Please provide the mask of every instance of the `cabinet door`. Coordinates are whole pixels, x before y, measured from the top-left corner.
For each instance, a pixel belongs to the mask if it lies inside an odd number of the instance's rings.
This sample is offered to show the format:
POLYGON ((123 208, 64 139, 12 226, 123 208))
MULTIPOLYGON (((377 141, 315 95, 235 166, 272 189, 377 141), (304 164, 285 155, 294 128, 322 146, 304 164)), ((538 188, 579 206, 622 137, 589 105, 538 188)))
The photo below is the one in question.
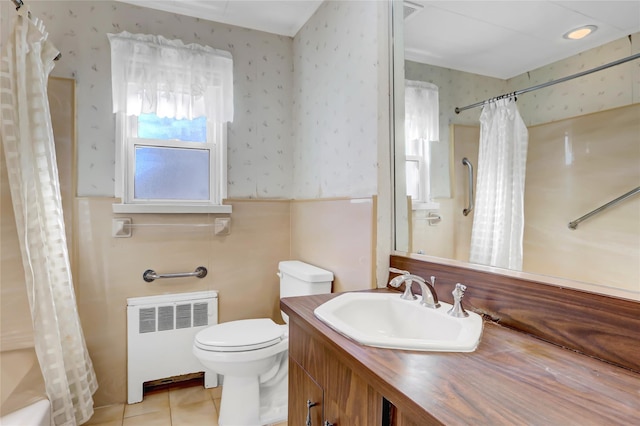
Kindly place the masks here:
POLYGON ((382 397, 358 375, 339 361, 335 355, 325 351, 325 362, 327 370, 327 383, 325 387, 325 418, 329 423, 337 426, 370 425, 383 425, 382 414, 382 397))
POLYGON ((289 390, 288 413, 288 424, 295 426, 322 426, 323 420, 324 399, 323 390, 294 359, 289 358, 289 390))

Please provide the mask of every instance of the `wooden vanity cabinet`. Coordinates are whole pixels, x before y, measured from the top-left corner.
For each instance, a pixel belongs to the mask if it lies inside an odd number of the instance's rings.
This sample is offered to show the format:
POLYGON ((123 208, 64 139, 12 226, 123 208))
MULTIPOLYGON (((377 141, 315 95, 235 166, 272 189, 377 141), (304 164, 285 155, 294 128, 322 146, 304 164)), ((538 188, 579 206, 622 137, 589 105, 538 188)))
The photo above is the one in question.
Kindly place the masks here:
POLYGON ((289 376, 289 390, 288 421, 290 425, 305 425, 308 413, 307 400, 319 404, 309 409, 312 426, 331 424, 335 426, 392 426, 412 426, 417 424, 404 417, 370 385, 341 361, 340 355, 331 348, 316 339, 295 321, 290 321, 289 376))
POLYGON ((311 424, 325 426, 324 421, 339 426, 415 426, 473 424, 507 425, 520 424, 592 424, 613 425, 640 424, 638 397, 640 393, 640 374, 585 356, 489 321, 484 324, 482 342, 473 353, 453 353, 435 352, 427 354, 414 351, 390 350, 360 345, 334 331, 314 316, 314 309, 337 295, 327 294, 281 299, 282 310, 289 315, 290 348, 289 424, 297 426, 306 424, 306 400, 314 398, 321 402, 311 424))

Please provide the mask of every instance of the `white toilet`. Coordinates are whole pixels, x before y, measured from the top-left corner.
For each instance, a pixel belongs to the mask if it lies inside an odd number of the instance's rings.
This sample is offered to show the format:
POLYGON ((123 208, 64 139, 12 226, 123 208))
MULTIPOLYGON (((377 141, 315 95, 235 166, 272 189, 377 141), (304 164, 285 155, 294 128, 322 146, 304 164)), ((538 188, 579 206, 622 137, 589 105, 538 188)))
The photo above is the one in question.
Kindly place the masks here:
MULTIPOLYGON (((220 411, 218 421, 221 426, 256 426, 285 421, 287 417, 288 379, 288 325, 279 325, 267 318, 234 321, 223 323, 209 327, 196 334, 192 352, 204 366, 217 373, 224 376, 220 411)), ((286 297, 330 293, 333 273, 299 261, 283 261, 279 263, 280 297, 286 297)), ((282 312, 283 319, 288 323, 288 316, 282 312)))

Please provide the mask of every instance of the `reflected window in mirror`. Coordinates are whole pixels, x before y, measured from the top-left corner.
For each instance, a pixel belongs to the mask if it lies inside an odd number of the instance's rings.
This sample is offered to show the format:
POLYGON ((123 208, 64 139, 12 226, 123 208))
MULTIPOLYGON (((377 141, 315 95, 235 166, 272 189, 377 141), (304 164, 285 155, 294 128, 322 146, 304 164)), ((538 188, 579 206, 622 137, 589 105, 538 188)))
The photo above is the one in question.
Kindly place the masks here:
POLYGON ((411 197, 413 209, 424 208, 426 203, 431 202, 430 177, 430 143, 439 141, 439 89, 435 84, 419 81, 405 80, 405 151, 406 181, 407 195, 411 197))

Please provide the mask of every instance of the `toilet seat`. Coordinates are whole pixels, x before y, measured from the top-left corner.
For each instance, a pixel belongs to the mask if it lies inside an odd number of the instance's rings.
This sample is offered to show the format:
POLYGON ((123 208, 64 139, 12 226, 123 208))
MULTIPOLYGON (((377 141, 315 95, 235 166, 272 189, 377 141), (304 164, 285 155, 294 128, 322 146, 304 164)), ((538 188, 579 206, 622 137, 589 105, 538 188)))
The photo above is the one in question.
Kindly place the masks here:
POLYGON ((267 318, 234 321, 223 323, 209 327, 197 333, 194 342, 195 346, 202 350, 216 352, 238 352, 251 351, 269 347, 281 342, 285 337, 285 327, 279 325, 267 318))

